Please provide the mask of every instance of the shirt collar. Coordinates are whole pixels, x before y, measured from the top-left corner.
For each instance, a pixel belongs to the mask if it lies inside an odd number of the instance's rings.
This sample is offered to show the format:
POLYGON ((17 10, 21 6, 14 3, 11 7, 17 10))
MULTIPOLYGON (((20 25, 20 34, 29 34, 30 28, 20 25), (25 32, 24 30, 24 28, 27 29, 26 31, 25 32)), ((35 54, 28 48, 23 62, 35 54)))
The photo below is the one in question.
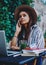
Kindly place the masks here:
POLYGON ((37 24, 33 24, 35 25, 31 26, 31 30, 37 27, 37 24))

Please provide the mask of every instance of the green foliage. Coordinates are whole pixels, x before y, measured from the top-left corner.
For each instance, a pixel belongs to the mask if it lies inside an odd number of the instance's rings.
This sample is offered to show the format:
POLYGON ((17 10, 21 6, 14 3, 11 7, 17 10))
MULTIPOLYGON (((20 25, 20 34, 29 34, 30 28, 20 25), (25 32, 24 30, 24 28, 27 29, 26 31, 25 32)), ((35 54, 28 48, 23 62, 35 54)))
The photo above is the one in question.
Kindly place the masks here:
POLYGON ((40 22, 41 20, 41 16, 39 16, 41 15, 37 16, 37 21, 40 22))
POLYGON ((45 30, 44 38, 46 38, 46 32, 45 30))
POLYGON ((30 5, 30 3, 34 2, 34 0, 22 0, 20 1, 24 4, 30 5))
POLYGON ((0 30, 5 30, 6 36, 7 41, 11 40, 14 35, 14 33, 16 29, 16 20, 14 18, 14 14, 15 8, 23 4, 25 4, 29 5, 31 1, 32 2, 34 1, 32 0, 1 0, 0 3, 0 30))

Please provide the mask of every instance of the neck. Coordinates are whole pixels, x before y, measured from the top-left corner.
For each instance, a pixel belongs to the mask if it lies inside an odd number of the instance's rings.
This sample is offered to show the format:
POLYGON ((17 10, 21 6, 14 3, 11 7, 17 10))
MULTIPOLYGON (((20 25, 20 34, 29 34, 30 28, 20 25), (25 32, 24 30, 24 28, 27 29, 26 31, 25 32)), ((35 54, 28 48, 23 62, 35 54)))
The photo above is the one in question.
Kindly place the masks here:
POLYGON ((27 24, 24 25, 27 30, 27 24))

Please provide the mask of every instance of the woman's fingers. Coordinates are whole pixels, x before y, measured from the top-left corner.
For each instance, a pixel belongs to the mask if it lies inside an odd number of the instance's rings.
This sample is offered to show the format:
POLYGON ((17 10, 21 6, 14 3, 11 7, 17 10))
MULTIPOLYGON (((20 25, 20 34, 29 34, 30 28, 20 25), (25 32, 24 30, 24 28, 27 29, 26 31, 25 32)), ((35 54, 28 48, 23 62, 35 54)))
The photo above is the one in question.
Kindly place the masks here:
POLYGON ((18 34, 21 30, 21 25, 19 19, 18 22, 16 26, 16 31, 18 34))
POLYGON ((21 27, 20 21, 18 19, 18 26, 21 27))
POLYGON ((14 50, 19 50, 20 48, 21 47, 13 46, 10 48, 14 50))

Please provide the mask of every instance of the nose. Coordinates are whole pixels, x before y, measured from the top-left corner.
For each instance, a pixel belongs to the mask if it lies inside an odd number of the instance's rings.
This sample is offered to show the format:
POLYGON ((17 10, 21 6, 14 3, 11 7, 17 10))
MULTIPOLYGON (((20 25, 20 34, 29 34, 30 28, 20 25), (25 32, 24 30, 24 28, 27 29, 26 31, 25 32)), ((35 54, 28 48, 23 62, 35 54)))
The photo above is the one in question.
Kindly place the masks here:
POLYGON ((20 18, 25 18, 23 16, 20 18))

